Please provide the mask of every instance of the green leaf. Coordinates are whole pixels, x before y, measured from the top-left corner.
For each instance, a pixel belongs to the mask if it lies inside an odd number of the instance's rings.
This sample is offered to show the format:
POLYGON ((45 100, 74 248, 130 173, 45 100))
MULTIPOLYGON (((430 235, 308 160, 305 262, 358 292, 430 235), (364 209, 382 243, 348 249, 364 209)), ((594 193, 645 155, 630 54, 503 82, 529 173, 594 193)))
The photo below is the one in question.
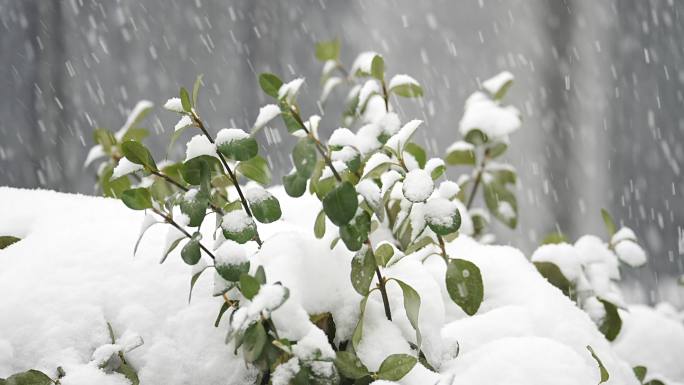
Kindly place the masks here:
POLYGON ((123 192, 121 198, 124 204, 128 207, 134 210, 142 210, 152 208, 152 202, 150 194, 148 190, 144 188, 136 188, 134 189, 130 189, 123 192))
POLYGON ((398 283, 402 291, 403 295, 404 308, 410 323, 416 332, 416 345, 420 348, 422 339, 419 327, 419 314, 421 303, 421 299, 417 291, 407 284, 397 279, 393 278, 391 279, 398 283))
POLYGON ((140 381, 137 374, 133 368, 127 363, 123 363, 114 371, 121 374, 127 379, 131 382, 131 385, 139 385, 140 381))
POLYGON ((209 155, 202 155, 191 159, 182 164, 179 170, 184 181, 191 185, 197 186, 207 182, 202 180, 203 172, 202 170, 206 167, 210 172, 217 169, 217 168, 222 167, 217 158, 209 155))
POLYGON ((385 67, 383 58, 379 55, 375 55, 371 63, 371 76, 383 82, 384 78, 385 67))
POLYGON ((203 77, 204 75, 203 74, 199 74, 196 79, 193 86, 192 99, 193 106, 197 106, 198 100, 198 96, 200 88, 202 84, 203 77))
POLYGON ((259 266, 256 271, 255 274, 255 279, 262 285, 266 283, 266 274, 263 266, 259 266))
POLYGON ((405 83, 407 84, 402 84, 394 87, 390 89, 390 92, 402 97, 412 98, 413 97, 423 97, 423 90, 421 86, 417 84, 411 83, 405 83))
POLYGON ((279 202, 275 196, 263 189, 259 194, 264 196, 259 196, 258 199, 251 198, 248 193, 247 199, 248 199, 250 208, 254 217, 257 220, 262 223, 270 223, 280 219, 282 214, 279 202))
POLYGON ((287 194, 292 197, 299 197, 303 195, 306 189, 308 178, 301 175, 296 171, 294 171, 289 174, 282 177, 282 179, 284 188, 287 194))
POLYGON ((645 383, 644 385, 665 385, 665 383, 657 379, 653 379, 645 383))
POLYGON ((352 345, 354 349, 358 349, 358 345, 362 339, 363 331, 363 323, 367 300, 368 302, 368 295, 363 297, 360 303, 360 312, 359 319, 355 328, 353 332, 352 339, 352 345))
POLYGON ((633 371, 637 379, 641 382, 643 382, 647 373, 647 368, 644 366, 635 366, 634 368, 633 366, 633 371))
POLYGON ((339 230, 340 237, 350 251, 355 251, 359 250, 368 238, 370 231, 371 218, 369 212, 363 211, 358 215, 349 223, 340 227, 339 230))
POLYGON ((338 226, 342 226, 348 223, 354 216, 358 207, 358 203, 356 191, 352 184, 349 182, 345 181, 326 195, 323 200, 323 207, 327 216, 329 217, 332 222, 338 226))
POLYGON ((5 381, 7 385, 52 385, 53 381, 45 374, 37 370, 32 369, 25 372, 15 374, 7 378, 5 381))
POLYGON ((604 209, 601 209, 601 213, 606 229, 608 233, 609 237, 611 237, 616 233, 617 229, 617 228, 614 221, 612 217, 608 211, 604 209))
POLYGON ((9 246, 21 240, 20 238, 12 236, 0 236, 0 250, 4 249, 9 246))
POLYGON ((427 236, 422 238, 416 242, 412 243, 405 251, 406 256, 407 255, 413 253, 425 247, 430 244, 434 244, 434 242, 432 238, 427 236))
POLYGON ((461 222, 461 216, 456 204, 444 198, 437 197, 429 200, 426 205, 425 221, 434 233, 444 236, 456 232, 460 228, 461 222), (445 208, 449 209, 450 207, 451 210, 447 218, 444 211, 445 208))
POLYGON ((101 190, 103 195, 107 197, 120 198, 123 192, 131 187, 130 179, 125 175, 119 178, 111 179, 113 172, 113 168, 111 164, 107 164, 103 169, 99 177, 99 182, 101 190))
POLYGON ((318 60, 322 61, 326 61, 330 60, 337 61, 339 57, 340 49, 340 43, 338 39, 336 39, 329 41, 324 41, 316 43, 315 48, 315 55, 318 60))
POLYGON ((257 156, 245 161, 240 162, 236 168, 236 171, 247 178, 252 180, 262 185, 268 185, 271 181, 271 174, 266 161, 263 157, 257 156))
POLYGON ((621 329, 622 325, 622 321, 620 316, 616 305, 608 301, 601 298, 597 298, 603 305, 606 313, 599 326, 599 329, 604 335, 608 341, 614 341, 621 329))
POLYGON ((346 351, 337 351, 334 363, 340 373, 347 378, 356 380, 367 376, 370 374, 367 368, 354 353, 346 351))
POLYGON ((192 275, 190 282, 190 286, 188 298, 188 303, 190 303, 191 302, 192 292, 195 285, 197 281, 200 278, 201 274, 210 266, 206 266, 200 270, 192 275))
POLYGON ((503 84, 492 96, 493 99, 497 101, 501 100, 506 94, 508 90, 509 90, 513 83, 513 80, 509 80, 503 84))
POLYGON ((326 228, 325 213, 322 209, 318 214, 315 220, 314 229, 314 234, 316 238, 321 239, 325 234, 326 228))
POLYGON ((461 259, 453 259, 448 262, 445 280, 447 291, 451 299, 467 314, 472 316, 477 312, 483 300, 483 283, 480 270, 475 264, 469 261, 461 259))
POLYGON ((350 277, 353 288, 360 294, 364 296, 368 295, 370 286, 374 276, 376 267, 375 260, 371 250, 368 248, 364 248, 364 249, 356 253, 351 262, 351 270, 350 277))
POLYGON ((488 183, 484 183, 484 197, 486 205, 495 218, 511 228, 515 228, 517 224, 518 212, 517 200, 514 194, 501 184, 495 181, 491 181, 488 183))
POLYGON ((290 106, 285 100, 279 101, 279 106, 281 110, 281 116, 285 125, 287 129, 290 134, 302 130, 302 126, 299 122, 294 116, 290 106))
POLYGON ((476 163, 476 155, 474 151, 469 149, 457 149, 451 151, 447 154, 445 158, 445 162, 450 165, 465 165, 474 166, 476 163))
POLYGON ((258 293, 260 288, 260 284, 258 280, 248 274, 242 273, 239 280, 240 286, 240 290, 245 297, 250 300, 254 298, 258 293))
POLYGON ((420 146, 412 142, 408 142, 404 147, 404 151, 412 155, 415 160, 417 161, 420 168, 424 168, 427 160, 427 156, 425 150, 420 146))
POLYGON ((184 196, 179 204, 181 212, 187 215, 190 220, 187 226, 193 227, 197 227, 201 225, 205 217, 207 209, 209 205, 209 197, 206 191, 189 190, 192 191, 197 191, 192 199, 188 199, 184 196))
POLYGON ((181 240, 185 239, 185 235, 181 234, 180 234, 178 238, 174 240, 164 252, 160 261, 160 264, 164 263, 169 254, 177 247, 181 240))
POLYGON ((104 128, 97 128, 93 133, 94 142, 101 145, 105 153, 110 154, 112 146, 116 144, 117 142, 115 135, 110 131, 104 128))
POLYGON ((374 253, 378 265, 385 267, 394 254, 394 248, 388 243, 384 243, 377 247, 374 253))
POLYGON ((550 283, 554 286, 561 290, 566 296, 571 297, 573 286, 571 282, 564 276, 558 266, 551 262, 534 262, 535 267, 544 278, 550 283))
POLYGON ((481 130, 476 128, 468 131, 464 139, 467 142, 477 146, 480 145, 484 144, 488 142, 488 138, 487 135, 481 130))
POLYGON ((122 138, 122 141, 128 141, 130 140, 139 142, 149 136, 149 132, 147 129, 141 128, 130 128, 124 135, 122 138))
POLYGON ((220 309, 216 319, 215 318, 214 326, 217 327, 219 326, 221 319, 224 313, 229 309, 230 309, 231 305, 224 301, 220 309))
POLYGON ((568 240, 563 233, 559 232, 553 232, 549 234, 542 240, 542 244, 555 244, 566 243, 569 241, 568 240))
POLYGON ((192 106, 188 92, 184 87, 181 87, 180 92, 180 97, 182 105, 183 110, 187 112, 191 112, 192 106))
POLYGON ((411 371, 417 362, 417 358, 406 354, 394 354, 387 357, 381 364, 377 374, 379 379, 390 381, 398 381, 411 371))
POLYGON ((121 147, 124 155, 127 159, 133 163, 141 165, 150 170, 157 170, 156 164, 150 152, 144 145, 139 142, 135 141, 127 141, 122 143, 121 147))
MULTIPOLYGON (((232 240, 240 244, 243 244, 255 238, 257 231, 256 224, 252 221, 239 231, 234 231, 230 229, 226 229, 226 227, 222 227, 223 234, 226 239, 232 240)), ((244 212, 242 208, 239 209, 244 212)))
POLYGON ((241 263, 235 264, 216 264, 216 270, 219 275, 224 279, 230 282, 236 282, 240 281, 242 275, 244 275, 249 271, 250 265, 249 260, 241 263))
POLYGON ((243 351, 246 362, 254 362, 259 359, 264 349, 264 347, 267 341, 267 334, 261 322, 256 322, 246 329, 243 340, 243 351))
POLYGON ((602 362, 599 358, 595 353, 593 349, 590 345, 585 346, 589 351, 594 359, 598 364, 600 371, 600 380, 598 384, 600 384, 606 382, 610 377, 610 376, 607 370, 604 366, 602 362))
POLYGON ((259 75, 259 83, 263 91, 268 95, 272 97, 277 99, 278 97, 279 90, 283 83, 281 79, 277 76, 271 73, 263 73, 259 75))
POLYGON ((258 153, 258 143, 253 137, 249 136, 241 139, 235 139, 228 142, 224 142, 217 146, 218 151, 228 158, 234 160, 241 161, 245 161, 255 157, 258 153))
POLYGON ((488 156, 493 159, 503 154, 507 150, 508 146, 506 143, 501 142, 497 142, 493 144, 486 150, 488 156))
POLYGON ((303 138, 294 146, 292 154, 292 159, 298 174, 306 178, 311 177, 317 162, 317 157, 316 146, 313 140, 309 138, 303 138))
POLYGON ((192 237, 181 250, 181 257, 186 264, 191 265, 195 265, 200 261, 201 257, 200 243, 201 235, 198 231, 192 237))

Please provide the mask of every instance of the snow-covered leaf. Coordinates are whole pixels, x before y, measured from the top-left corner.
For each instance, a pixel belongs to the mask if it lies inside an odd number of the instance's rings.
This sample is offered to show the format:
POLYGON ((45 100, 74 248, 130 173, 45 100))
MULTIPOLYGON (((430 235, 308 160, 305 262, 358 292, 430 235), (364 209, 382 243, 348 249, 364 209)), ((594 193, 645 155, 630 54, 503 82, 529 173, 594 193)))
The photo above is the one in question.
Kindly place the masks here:
POLYGON ((201 238, 201 234, 197 231, 192 237, 185 245, 181 250, 181 257, 183 261, 189 265, 195 265, 200 261, 201 257, 200 242, 201 238))
POLYGON ((265 189, 255 187, 246 190, 245 195, 254 216, 260 223, 270 223, 280 219, 282 213, 278 199, 265 189))
POLYGON ((256 235, 256 225, 251 217, 240 207, 239 209, 230 211, 225 214, 222 220, 221 225, 224 237, 240 244, 245 243, 253 239, 256 235))
POLYGON ((303 176, 294 169, 290 174, 283 176, 282 180, 284 188, 287 194, 292 197, 299 197, 303 195, 306 189, 308 178, 303 176))
POLYGON ((122 151, 125 157, 131 162, 135 164, 141 165, 148 169, 153 170, 157 170, 156 164, 149 150, 142 143, 135 141, 127 141, 121 144, 122 151))
POLYGON ((445 198, 439 197, 432 197, 426 204, 424 208, 424 218, 431 230, 437 234, 443 236, 453 233, 459 229, 461 224, 461 217, 456 203, 445 198))
POLYGON ((403 281, 393 278, 391 279, 398 283, 402 291, 403 297, 404 308, 410 323, 416 332, 416 345, 420 348, 422 340, 421 334, 419 328, 419 315, 421 304, 421 298, 417 291, 403 281))
POLYGON ((369 287, 374 277, 376 265, 375 264, 375 260, 371 250, 366 248, 364 248, 356 253, 351 262, 351 273, 350 277, 353 288, 360 294, 364 296, 368 295, 369 291, 369 287))
POLYGON ((256 140, 246 132, 240 129, 233 128, 229 129, 225 128, 218 132, 215 142, 218 151, 228 158, 233 160, 242 161, 248 160, 256 156, 258 152, 258 145, 256 140))
POLYGON ((385 359, 381 364, 377 373, 378 379, 389 381, 398 381, 411 371, 418 361, 416 357, 411 356, 407 354, 392 354, 385 359))

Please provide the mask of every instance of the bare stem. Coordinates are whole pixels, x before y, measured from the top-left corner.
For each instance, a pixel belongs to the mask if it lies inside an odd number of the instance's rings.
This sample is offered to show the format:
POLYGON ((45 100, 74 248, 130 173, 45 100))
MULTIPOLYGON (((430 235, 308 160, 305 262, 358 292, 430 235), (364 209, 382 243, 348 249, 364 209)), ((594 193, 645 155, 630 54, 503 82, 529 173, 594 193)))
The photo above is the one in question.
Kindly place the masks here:
POLYGON ((481 182, 487 160, 489 156, 487 151, 484 156, 476 175, 473 187, 469 196, 466 206, 467 209, 470 209, 474 201, 476 194, 478 188, 481 182))
MULTIPOLYGON (((188 233, 185 229, 176 222, 168 215, 152 207, 153 212, 163 217, 166 222, 170 224, 186 236, 187 238, 191 239, 192 235, 188 233)), ((198 242, 201 249, 214 260, 216 259, 213 253, 200 242, 198 242)))
MULTIPOLYGON (((218 150, 216 152, 233 185, 237 191, 242 205, 246 212, 252 219, 254 218, 248 203, 239 184, 236 176, 230 167, 222 154, 218 150)), ((203 122, 193 108, 191 116, 194 122, 212 144, 216 143, 207 130, 203 122)), ((257 229, 255 240, 259 246, 263 245, 257 229)))
MULTIPOLYGON (((386 288, 386 284, 387 280, 383 277, 379 267, 378 268, 377 263, 375 267, 375 272, 378 280, 378 284, 377 286, 380 291, 383 302, 384 310, 387 319, 391 322, 392 318, 391 311, 387 292, 386 288)), ((373 253, 373 248, 371 244, 370 240, 367 239, 365 243, 366 243, 373 258, 375 261, 375 257, 373 253)))
POLYGON ((314 142, 318 151, 323 158, 326 164, 333 174, 338 182, 342 181, 341 177, 333 165, 330 157, 327 152, 326 146, 319 141, 312 133, 306 127, 298 112, 294 108, 290 108, 292 112, 293 116, 300 126, 314 142))

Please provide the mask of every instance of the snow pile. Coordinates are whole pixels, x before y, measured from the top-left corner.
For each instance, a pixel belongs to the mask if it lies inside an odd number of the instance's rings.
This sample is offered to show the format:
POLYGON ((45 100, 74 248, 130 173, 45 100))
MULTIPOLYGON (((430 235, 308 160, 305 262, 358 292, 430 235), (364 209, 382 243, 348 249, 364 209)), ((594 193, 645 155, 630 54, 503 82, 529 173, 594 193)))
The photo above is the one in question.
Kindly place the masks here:
MULTIPOLYGON (((177 248, 163 265, 157 264, 168 226, 151 226, 133 259, 132 252, 144 214, 127 209, 120 201, 49 192, 0 188, 0 235, 14 235, 23 239, 0 252, 0 292, 13 294, 0 296, 0 378, 32 367, 54 376, 59 365, 68 373, 61 383, 68 385, 104 384, 123 385, 128 383, 120 374, 104 374, 93 360, 114 348, 106 327, 109 321, 121 347, 130 335, 141 336, 145 344, 126 353, 126 358, 137 371, 143 384, 253 384, 255 373, 223 342, 231 320, 224 316, 217 329, 212 325, 224 298, 213 296, 211 274, 204 274, 196 283, 191 304, 187 302, 190 277, 195 270, 182 263, 177 248)), ((652 372, 676 381, 684 381, 684 371, 673 361, 682 355, 684 340, 682 325, 648 309, 632 308, 625 316, 625 333, 616 342, 616 350, 605 340, 588 316, 555 288, 547 283, 519 251, 511 247, 484 246, 463 235, 446 245, 449 256, 468 259, 480 267, 486 291, 479 313, 469 318, 448 296, 444 281, 446 266, 440 256, 419 252, 402 257, 385 270, 385 276, 400 279, 415 288, 422 298, 418 324, 422 335, 422 351, 437 373, 419 364, 398 383, 408 385, 443 384, 597 384, 600 370, 585 346, 591 345, 610 373, 608 384, 637 384, 630 365, 647 365, 652 372), (647 329, 651 317, 664 326, 656 331, 647 329)), ((335 343, 349 339, 358 319, 360 295, 352 288, 349 278, 352 254, 340 243, 330 251, 331 231, 317 241, 310 230, 321 205, 314 197, 291 199, 279 187, 268 190, 282 202, 283 218, 259 229, 265 244, 254 254, 227 240, 217 252, 218 264, 234 265, 249 260, 252 272, 263 265, 268 282, 257 295, 233 317, 233 323, 268 312, 282 337, 294 341, 293 358, 275 372, 273 383, 285 384, 303 360, 319 357, 317 371, 334 370, 328 360, 335 356, 324 333, 312 323, 309 316, 331 313, 336 327, 335 343), (287 289, 289 297, 280 305, 287 289)), ((369 370, 376 370, 387 355, 397 353, 416 354, 410 345, 417 337, 405 313, 401 289, 390 281, 388 291, 394 322, 386 321, 379 292, 371 293, 365 313, 363 335, 356 353, 369 370)), ((458 189, 446 184, 438 193, 453 194, 458 189)), ((368 197, 377 197, 377 189, 365 188, 368 197)), ((242 223, 238 213, 230 225, 242 223)), ((212 240, 212 234, 203 234, 203 239, 212 240)), ((441 210, 430 210, 437 218, 441 210)))
POLYGON ((474 92, 466 101, 464 114, 459 124, 460 133, 465 136, 472 130, 479 129, 490 138, 496 139, 503 138, 519 129, 521 124, 520 113, 515 107, 511 106, 502 107, 482 92, 474 92))

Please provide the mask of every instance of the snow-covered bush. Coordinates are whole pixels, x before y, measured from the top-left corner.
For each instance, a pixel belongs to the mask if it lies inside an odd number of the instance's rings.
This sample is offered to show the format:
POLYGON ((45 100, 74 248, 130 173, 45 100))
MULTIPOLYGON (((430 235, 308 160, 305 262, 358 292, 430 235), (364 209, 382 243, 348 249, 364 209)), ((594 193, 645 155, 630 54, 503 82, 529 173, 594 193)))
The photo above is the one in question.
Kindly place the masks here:
MULTIPOLYGON (((432 157, 412 138, 422 122, 413 119, 402 123, 393 104, 393 98, 418 98, 424 93, 420 83, 408 75, 387 76, 383 56, 373 52, 361 53, 349 69, 340 62, 338 41, 318 43, 315 56, 323 63, 321 103, 340 86, 349 86, 341 125, 325 139, 319 134, 320 116, 306 116, 296 99, 305 79, 299 78, 284 82, 275 74, 260 74, 259 86, 274 101, 260 109, 250 130, 224 128, 214 132, 201 117, 198 104, 203 78, 198 76, 191 93, 184 88, 163 107, 179 116, 170 146, 189 130, 197 133, 186 142, 186 156, 181 162, 158 161, 142 142, 145 133, 138 125, 152 104, 141 101, 118 133, 98 129, 87 164, 102 156, 108 156, 98 169, 98 186, 104 195, 120 198, 127 207, 146 213, 132 253, 140 251, 145 234, 161 244, 161 263, 176 256, 191 268, 190 295, 205 272, 212 274, 214 300, 199 299, 201 312, 215 307, 215 327, 224 331, 231 364, 206 339, 212 333, 177 335, 197 353, 206 343, 217 357, 196 364, 217 372, 199 379, 176 369, 167 377, 160 368, 177 358, 158 353, 168 348, 168 336, 147 351, 141 336, 128 330, 118 335, 108 322, 108 340, 95 349, 87 365, 52 368, 49 376, 38 371, 21 371, 0 384, 82 384, 75 377, 91 380, 106 373, 112 384, 164 383, 349 384, 422 384, 481 383, 572 384, 597 382, 658 384, 641 366, 634 372, 622 361, 575 303, 587 312, 610 341, 619 333, 624 303, 613 281, 619 278, 618 259, 634 267, 646 260, 630 229, 612 230, 610 243, 587 235, 573 244, 544 245, 532 256, 534 266, 513 248, 486 246, 494 240, 487 227, 490 216, 513 228, 517 223, 518 207, 513 188, 518 181, 514 168, 500 161, 521 121, 520 111, 502 101, 514 78, 506 71, 488 80, 467 99, 459 127, 462 138, 449 147, 444 158, 432 157), (292 150, 293 169, 282 180, 282 187, 272 187, 268 164, 254 135, 278 117, 297 142, 292 150), (453 182, 445 178, 447 164, 467 171, 453 182), (165 241, 159 241, 157 224, 165 225, 165 241), (573 301, 569 301, 541 278, 537 271, 573 301), (136 355, 145 368, 136 371, 136 355)), ((202 317, 178 319, 168 328, 204 328, 195 322, 202 317)), ((0 357, 13 354, 0 335, 0 357)), ((123 319, 132 320, 141 310, 127 308, 123 319)), ((634 343, 623 342, 623 352, 631 353, 634 343)), ((43 367, 58 360, 50 356, 39 363, 43 367)), ((179 294, 173 283, 160 286, 179 294)), ((141 294, 132 289, 127 300, 141 294)))

